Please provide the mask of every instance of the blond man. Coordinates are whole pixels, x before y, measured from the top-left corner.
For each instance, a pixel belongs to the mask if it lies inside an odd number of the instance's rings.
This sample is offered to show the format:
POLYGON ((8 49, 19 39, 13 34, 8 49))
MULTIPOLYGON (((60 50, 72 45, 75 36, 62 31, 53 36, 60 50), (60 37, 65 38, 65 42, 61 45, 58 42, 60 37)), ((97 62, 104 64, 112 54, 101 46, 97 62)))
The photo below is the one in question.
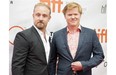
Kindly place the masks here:
POLYGON ((102 48, 95 31, 91 29, 84 27, 80 24, 80 21, 82 13, 82 8, 79 4, 75 2, 70 2, 72 3, 68 3, 65 7, 64 6, 63 13, 67 23, 67 26, 64 28, 54 33, 54 34, 52 42, 51 54, 50 61, 50 75, 56 75, 54 74, 61 75, 92 75, 91 69, 96 66, 100 64, 103 60, 104 58, 104 54, 102 48), (57 69, 56 71, 56 63, 58 57, 57 69), (57 71, 57 74, 56 72, 57 71))

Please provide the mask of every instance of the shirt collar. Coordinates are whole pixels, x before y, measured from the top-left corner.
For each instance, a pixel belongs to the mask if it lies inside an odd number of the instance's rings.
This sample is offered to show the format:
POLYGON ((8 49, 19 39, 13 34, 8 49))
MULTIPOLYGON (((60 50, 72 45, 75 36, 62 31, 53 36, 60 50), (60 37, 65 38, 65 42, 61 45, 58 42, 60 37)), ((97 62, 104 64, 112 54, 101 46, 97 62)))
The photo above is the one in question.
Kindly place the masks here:
POLYGON ((78 28, 81 32, 81 25, 79 25, 78 28))
MULTIPOLYGON (((43 35, 43 32, 40 30, 34 25, 34 27, 40 35, 43 35)), ((46 33, 49 37, 50 36, 50 32, 46 30, 45 35, 46 33)))
MULTIPOLYGON (((81 32, 82 28, 81 30, 81 25, 79 25, 77 31, 78 33, 78 31, 81 32)), ((69 28, 67 26, 67 32, 70 32, 69 28)))

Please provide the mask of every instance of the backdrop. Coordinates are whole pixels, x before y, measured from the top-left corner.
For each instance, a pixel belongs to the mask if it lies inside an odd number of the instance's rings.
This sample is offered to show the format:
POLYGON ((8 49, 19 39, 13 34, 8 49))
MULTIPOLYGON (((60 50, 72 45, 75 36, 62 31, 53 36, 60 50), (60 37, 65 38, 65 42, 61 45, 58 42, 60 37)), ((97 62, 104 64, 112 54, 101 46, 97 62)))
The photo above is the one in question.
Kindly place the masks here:
POLYGON ((107 21, 106 23, 107 19, 107 1, 105 0, 10 0, 10 5, 9 3, 10 9, 10 11, 9 16, 10 14, 9 20, 10 18, 9 33, 9 65, 10 68, 9 73, 10 71, 9 75, 13 75, 11 73, 11 63, 13 48, 13 44, 16 33, 20 31, 24 30, 32 26, 33 24, 33 20, 32 16, 34 5, 39 2, 44 2, 51 6, 52 12, 51 17, 52 15, 52 17, 48 25, 47 29, 51 32, 57 31, 58 30, 66 26, 66 22, 63 15, 62 10, 63 8, 67 3, 72 1, 77 2, 81 5, 83 9, 83 13, 81 19, 81 25, 92 29, 95 29, 97 33, 99 40, 100 41, 103 48, 104 54, 105 54, 105 58, 103 62, 98 66, 94 68, 93 69, 93 75, 106 75, 107 71, 107 21))

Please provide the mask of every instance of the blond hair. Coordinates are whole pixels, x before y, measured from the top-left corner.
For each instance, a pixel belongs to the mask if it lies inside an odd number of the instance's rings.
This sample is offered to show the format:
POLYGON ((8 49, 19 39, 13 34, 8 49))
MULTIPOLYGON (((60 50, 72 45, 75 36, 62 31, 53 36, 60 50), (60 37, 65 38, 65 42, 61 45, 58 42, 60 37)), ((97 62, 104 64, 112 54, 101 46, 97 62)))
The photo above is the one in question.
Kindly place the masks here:
POLYGON ((82 8, 78 3, 74 2, 71 2, 69 3, 65 6, 63 10, 63 14, 65 15, 67 10, 70 10, 74 8, 78 8, 79 13, 82 14, 82 8))
POLYGON ((49 9, 50 14, 51 14, 51 10, 50 6, 49 6, 46 4, 42 2, 35 4, 33 12, 34 10, 35 12, 35 8, 38 6, 44 6, 49 9))

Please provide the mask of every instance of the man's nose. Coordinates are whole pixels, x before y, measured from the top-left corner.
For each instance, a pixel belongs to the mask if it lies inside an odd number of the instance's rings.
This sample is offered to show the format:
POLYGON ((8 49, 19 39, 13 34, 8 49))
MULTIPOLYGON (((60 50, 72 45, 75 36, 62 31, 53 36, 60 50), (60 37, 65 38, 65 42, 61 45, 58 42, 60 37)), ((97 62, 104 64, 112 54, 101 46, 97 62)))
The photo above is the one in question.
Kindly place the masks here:
POLYGON ((74 14, 73 16, 72 14, 71 18, 75 18, 74 14))
POLYGON ((43 15, 39 16, 39 20, 43 20, 43 16, 41 16, 43 15))

